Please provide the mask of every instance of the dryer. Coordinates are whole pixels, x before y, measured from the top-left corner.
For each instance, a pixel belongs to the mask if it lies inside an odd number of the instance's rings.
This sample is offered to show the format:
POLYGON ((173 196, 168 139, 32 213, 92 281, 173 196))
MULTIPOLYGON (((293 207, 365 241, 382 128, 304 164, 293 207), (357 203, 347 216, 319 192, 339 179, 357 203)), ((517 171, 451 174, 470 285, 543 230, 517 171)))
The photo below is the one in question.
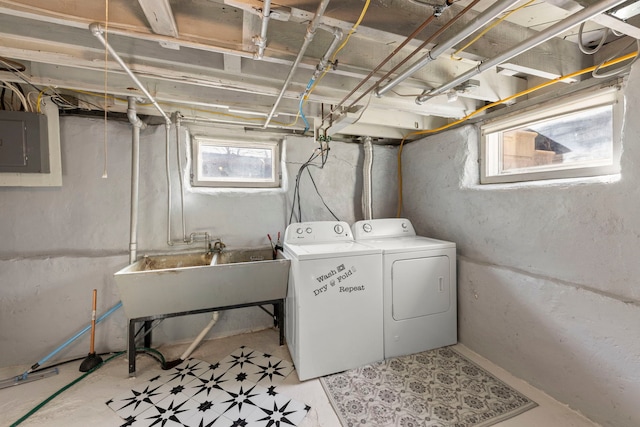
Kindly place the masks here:
POLYGON ((284 234, 283 253, 291 262, 286 304, 285 337, 300 380, 305 380, 354 368, 384 359, 383 340, 383 315, 382 267, 380 263, 380 250, 355 242, 349 224, 337 221, 322 221, 290 224, 284 234))
POLYGON ((357 221, 352 228, 356 241, 382 251, 384 316, 384 354, 386 358, 416 353, 457 343, 457 297, 456 274, 456 248, 455 243, 417 236, 414 228, 409 220, 400 218, 357 221))

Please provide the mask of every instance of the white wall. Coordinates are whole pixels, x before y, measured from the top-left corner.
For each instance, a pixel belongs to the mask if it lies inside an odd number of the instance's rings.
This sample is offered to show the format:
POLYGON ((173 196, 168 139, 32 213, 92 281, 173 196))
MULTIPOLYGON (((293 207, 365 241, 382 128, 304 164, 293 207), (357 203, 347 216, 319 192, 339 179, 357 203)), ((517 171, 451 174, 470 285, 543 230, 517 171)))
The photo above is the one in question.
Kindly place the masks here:
MULTIPOLYGON (((102 179, 104 152, 104 122, 99 119, 63 117, 61 123, 63 186, 55 188, 0 187, 0 354, 0 366, 35 363, 88 324, 90 320, 92 288, 98 289, 98 313, 103 313, 118 302, 120 298, 112 275, 128 263, 131 157, 131 128, 127 122, 108 121, 108 179, 102 179)), ((187 192, 185 200, 187 231, 207 231, 222 238, 229 248, 268 245, 267 232, 273 236, 284 231, 289 212, 293 182, 289 182, 289 192, 255 194, 237 193, 206 194, 187 192)), ((138 234, 138 255, 182 249, 182 247, 169 248, 166 243, 165 126, 147 128, 141 133, 140 212, 138 234)), ((341 219, 351 222, 360 217, 362 146, 333 142, 325 170, 312 170, 320 192, 327 203, 341 219)), ((271 319, 257 307, 225 311, 208 337, 223 336, 271 326, 271 319)), ((195 336, 211 317, 207 314, 165 320, 154 332, 154 344, 187 340, 195 336)), ((127 319, 120 309, 97 327, 96 351, 125 349, 127 319)), ((299 165, 308 158, 316 146, 311 138, 289 138, 287 145, 289 180, 294 180, 299 165)), ((306 177, 302 184, 304 221, 331 219, 306 177)), ((171 162, 173 186, 173 206, 172 237, 179 240, 182 231, 179 216, 179 183, 175 158, 175 135, 171 134, 171 162)), ((86 356, 89 346, 88 334, 58 354, 54 360, 86 356)), ((376 147, 376 167, 384 184, 388 159, 394 156, 395 148, 376 147)), ((380 190, 382 194, 374 196, 376 213, 384 214, 386 201, 394 192, 380 190)))
POLYGON ((580 183, 517 187, 477 186, 479 131, 472 125, 408 144, 403 154, 405 212, 420 233, 456 242, 458 247, 459 340, 468 347, 607 427, 640 425, 640 408, 636 399, 640 394, 640 215, 640 143, 640 124, 635 117, 640 106, 640 68, 636 65, 627 85, 621 180, 610 183, 580 183))

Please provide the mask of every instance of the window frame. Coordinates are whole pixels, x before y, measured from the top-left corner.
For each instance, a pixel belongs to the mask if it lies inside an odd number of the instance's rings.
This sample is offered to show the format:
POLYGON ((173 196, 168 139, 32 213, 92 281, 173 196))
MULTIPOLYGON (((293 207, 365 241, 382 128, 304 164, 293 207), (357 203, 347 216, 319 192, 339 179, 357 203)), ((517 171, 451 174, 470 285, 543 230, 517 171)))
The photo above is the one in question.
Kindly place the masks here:
POLYGON ((481 125, 481 135, 480 184, 493 184, 589 177, 616 174, 620 172, 621 134, 624 111, 623 90, 617 85, 615 86, 570 96, 558 101, 553 101, 540 104, 530 109, 502 118, 489 121, 481 125), (612 106, 612 158, 610 164, 581 165, 568 163, 563 167, 559 165, 547 168, 527 169, 523 168, 521 172, 513 171, 507 172, 501 171, 502 153, 501 137, 493 137, 489 135, 516 129, 548 119, 608 105, 612 106))
POLYGON ((280 188, 281 184, 280 157, 281 153, 279 141, 252 141, 236 139, 218 138, 212 137, 205 135, 194 135, 192 138, 192 153, 191 157, 193 167, 191 175, 191 185, 194 187, 202 187, 250 189, 280 188), (272 176, 268 179, 235 179, 205 178, 201 176, 202 154, 200 147, 206 145, 253 149, 267 149, 271 150, 271 160, 272 176))

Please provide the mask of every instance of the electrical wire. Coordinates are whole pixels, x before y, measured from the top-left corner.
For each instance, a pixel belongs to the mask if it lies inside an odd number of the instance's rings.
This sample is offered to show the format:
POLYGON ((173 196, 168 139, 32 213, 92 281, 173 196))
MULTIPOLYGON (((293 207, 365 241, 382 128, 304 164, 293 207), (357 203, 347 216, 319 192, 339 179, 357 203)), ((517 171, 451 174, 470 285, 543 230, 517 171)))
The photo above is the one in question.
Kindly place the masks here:
POLYGON ((439 132, 460 124, 486 110, 501 104, 506 103, 519 97, 529 94, 567 79, 574 78, 583 74, 590 73, 597 69, 604 68, 621 63, 630 59, 634 62, 637 60, 640 49, 640 41, 639 43, 639 50, 605 62, 599 65, 590 67, 547 81, 515 94, 497 101, 488 104, 476 110, 460 119, 438 128, 411 132, 404 136, 399 146, 397 161, 398 169, 398 194, 397 217, 401 217, 403 201, 402 162, 402 153, 405 142, 409 137, 439 132))
POLYGON ((451 54, 451 59, 459 61, 463 58, 455 56, 476 42, 489 31, 498 25, 511 15, 516 12, 523 9, 531 4, 537 0, 531 0, 526 3, 518 7, 511 10, 506 13, 500 18, 487 27, 482 31, 475 37, 464 46, 460 48, 451 54))
MULTIPOLYGON (((320 141, 320 147, 314 150, 308 160, 301 165, 297 173, 295 182, 290 214, 288 224, 292 223, 297 204, 297 221, 302 222, 302 212, 300 196, 300 184, 303 172, 312 166, 321 169, 323 169, 328 159, 328 153, 329 149, 328 144, 324 147, 322 146, 323 138, 320 141), (320 157, 320 164, 312 163, 320 157)), ((314 185, 314 186, 324 205, 335 218, 335 214, 331 210, 324 201, 318 190, 312 176, 311 179, 314 185)))
MULTIPOLYGON (((30 112, 29 104, 27 102, 25 97, 19 89, 11 83, 9 82, 4 81, 0 81, 0 87, 2 87, 11 90, 19 99, 25 111, 30 112)), ((3 98, 4 96, 4 91, 3 93, 3 98)))
POLYGON ((608 28, 605 28, 602 36, 598 44, 595 48, 590 49, 585 46, 583 40, 583 33, 584 27, 586 22, 583 22, 579 27, 578 35, 578 39, 577 43, 580 51, 585 54, 592 55, 596 53, 601 49, 605 42, 608 36, 609 32, 610 32, 608 28))

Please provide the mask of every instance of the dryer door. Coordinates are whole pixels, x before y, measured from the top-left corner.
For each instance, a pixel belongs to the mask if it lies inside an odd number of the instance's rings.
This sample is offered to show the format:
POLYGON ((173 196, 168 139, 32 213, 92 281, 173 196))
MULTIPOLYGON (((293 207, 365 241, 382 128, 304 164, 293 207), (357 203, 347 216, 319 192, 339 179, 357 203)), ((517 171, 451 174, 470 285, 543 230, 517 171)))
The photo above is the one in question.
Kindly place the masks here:
POLYGON ((421 258, 397 260, 392 264, 392 312, 394 320, 404 320, 448 311, 450 307, 450 261, 447 255, 421 258))

